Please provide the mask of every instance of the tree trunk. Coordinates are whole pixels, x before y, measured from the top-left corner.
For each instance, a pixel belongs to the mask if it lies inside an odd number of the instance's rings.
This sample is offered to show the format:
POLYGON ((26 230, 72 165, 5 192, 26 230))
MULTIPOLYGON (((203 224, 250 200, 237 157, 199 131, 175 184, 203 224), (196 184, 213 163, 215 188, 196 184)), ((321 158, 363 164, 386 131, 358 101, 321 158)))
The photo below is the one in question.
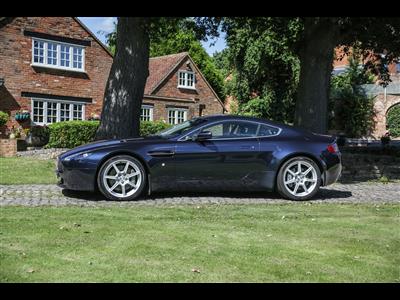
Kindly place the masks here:
POLYGON ((300 52, 300 66, 301 66, 295 116, 295 124, 299 126, 317 133, 326 133, 327 129, 328 113, 327 109, 329 97, 330 83, 331 75, 333 66, 334 50, 337 41, 339 30, 337 18, 306 18, 304 28, 304 45, 300 52))
POLYGON ((116 51, 106 86, 100 124, 96 134, 96 140, 102 139, 138 137, 139 135, 141 106, 143 98, 145 85, 148 76, 149 52, 149 34, 148 32, 149 18, 130 18, 118 17, 116 51))

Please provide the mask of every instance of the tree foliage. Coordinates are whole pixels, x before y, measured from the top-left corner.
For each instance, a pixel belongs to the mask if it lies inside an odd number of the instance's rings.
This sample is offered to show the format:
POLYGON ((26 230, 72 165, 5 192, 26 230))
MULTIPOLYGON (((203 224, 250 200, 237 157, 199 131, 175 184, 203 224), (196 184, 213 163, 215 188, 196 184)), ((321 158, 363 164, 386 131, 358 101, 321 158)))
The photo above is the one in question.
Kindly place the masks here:
POLYGON ((371 132, 374 126, 374 97, 367 96, 361 85, 371 83, 375 80, 371 72, 361 67, 359 63, 361 58, 354 51, 352 55, 349 59, 349 67, 345 72, 332 78, 331 83, 330 112, 331 110, 331 127, 342 132, 349 137, 359 137, 367 135, 371 132))
POLYGON ((256 18, 237 18, 233 19, 225 18, 223 27, 227 34, 227 44, 229 49, 222 53, 217 53, 214 59, 218 61, 217 65, 224 69, 226 74, 230 73, 232 78, 227 90, 239 101, 239 113, 258 116, 284 122, 293 122, 294 101, 299 71, 299 62, 293 50, 293 46, 301 29, 300 22, 296 19, 256 18))

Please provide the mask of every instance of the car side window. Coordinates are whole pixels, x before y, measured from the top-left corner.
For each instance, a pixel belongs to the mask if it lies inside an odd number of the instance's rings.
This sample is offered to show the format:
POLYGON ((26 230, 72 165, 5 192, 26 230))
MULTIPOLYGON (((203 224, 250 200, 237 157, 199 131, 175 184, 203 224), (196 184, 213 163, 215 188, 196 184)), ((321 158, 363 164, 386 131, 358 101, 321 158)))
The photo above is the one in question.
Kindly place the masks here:
POLYGON ((211 125, 203 128, 202 132, 206 131, 210 131, 212 134, 212 138, 234 138, 253 137, 257 136, 259 124, 250 122, 240 121, 231 121, 229 122, 223 122, 211 125))
POLYGON ((279 130, 278 128, 273 127, 266 125, 260 125, 260 127, 257 136, 261 137, 264 136, 270 136, 278 134, 279 130))

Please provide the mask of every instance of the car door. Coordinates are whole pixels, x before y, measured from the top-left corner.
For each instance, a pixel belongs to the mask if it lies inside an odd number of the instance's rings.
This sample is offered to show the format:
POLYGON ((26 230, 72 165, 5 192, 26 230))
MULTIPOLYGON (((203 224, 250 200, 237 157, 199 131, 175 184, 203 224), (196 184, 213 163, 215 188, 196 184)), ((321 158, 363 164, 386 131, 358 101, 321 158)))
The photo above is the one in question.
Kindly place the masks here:
POLYGON ((204 190, 241 190, 244 188, 249 188, 254 184, 254 180, 250 180, 252 172, 257 172, 265 168, 263 160, 259 158, 260 151, 259 142, 257 138, 258 123, 239 120, 229 120, 227 121, 220 121, 203 127, 192 134, 191 137, 201 132, 209 131, 213 135, 210 139, 202 141, 197 141, 190 138, 177 142, 176 147, 174 160, 176 169, 176 179, 178 186, 182 189, 195 187, 204 190))

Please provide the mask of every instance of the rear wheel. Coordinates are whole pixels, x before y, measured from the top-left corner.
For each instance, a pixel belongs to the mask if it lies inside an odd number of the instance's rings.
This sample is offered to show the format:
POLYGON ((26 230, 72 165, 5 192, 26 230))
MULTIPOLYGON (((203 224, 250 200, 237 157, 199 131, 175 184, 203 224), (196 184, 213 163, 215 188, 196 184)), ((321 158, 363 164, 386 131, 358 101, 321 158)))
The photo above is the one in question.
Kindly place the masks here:
POLYGON ((145 170, 141 163, 136 159, 127 155, 118 155, 107 160, 102 166, 98 174, 97 180, 99 189, 104 196, 111 200, 135 200, 142 192, 146 182, 145 170))
POLYGON ((321 182, 321 174, 318 166, 313 160, 307 157, 294 157, 285 162, 279 171, 277 179, 277 191, 284 197, 293 200, 306 200, 311 198, 318 192, 321 182))

